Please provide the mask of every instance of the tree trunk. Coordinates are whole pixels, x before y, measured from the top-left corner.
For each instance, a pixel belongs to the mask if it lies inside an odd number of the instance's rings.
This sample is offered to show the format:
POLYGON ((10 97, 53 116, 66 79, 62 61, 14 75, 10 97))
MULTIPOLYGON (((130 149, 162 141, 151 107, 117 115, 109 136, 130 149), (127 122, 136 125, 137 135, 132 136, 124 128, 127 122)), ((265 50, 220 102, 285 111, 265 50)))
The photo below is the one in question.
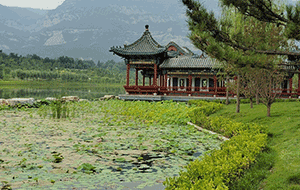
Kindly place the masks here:
POLYGON ((250 97, 250 107, 253 108, 253 99, 254 98, 250 97))
POLYGON ((236 104, 236 113, 240 113, 240 97, 239 92, 240 88, 239 90, 240 86, 240 75, 238 75, 237 80, 237 90, 236 101, 237 99, 236 104))
POLYGON ((259 102, 259 95, 257 91, 256 96, 256 103, 258 106, 259 102))
POLYGON ((229 77, 227 74, 226 79, 226 86, 227 84, 226 89, 226 105, 230 104, 229 103, 229 92, 228 87, 229 77))
POLYGON ((270 117, 270 113, 271 105, 269 102, 267 105, 267 117, 270 117))

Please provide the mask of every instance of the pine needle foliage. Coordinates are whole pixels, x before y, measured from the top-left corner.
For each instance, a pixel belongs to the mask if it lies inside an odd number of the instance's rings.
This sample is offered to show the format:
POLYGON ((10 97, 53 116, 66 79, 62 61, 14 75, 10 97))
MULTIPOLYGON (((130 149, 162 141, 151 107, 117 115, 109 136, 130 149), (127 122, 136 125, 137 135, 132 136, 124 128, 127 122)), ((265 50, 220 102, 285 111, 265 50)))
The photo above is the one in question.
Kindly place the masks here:
MULTIPOLYGON (((240 58, 242 62, 245 61, 242 55, 245 52, 256 54, 271 55, 300 55, 300 52, 293 52, 283 47, 278 48, 274 47, 266 48, 258 46, 252 46, 247 43, 243 43, 242 38, 249 39, 253 38, 252 36, 238 35, 231 35, 232 29, 235 29, 233 22, 223 21, 224 15, 218 20, 213 13, 208 11, 199 1, 191 0, 182 0, 183 4, 187 7, 187 12, 189 28, 191 32, 190 38, 196 46, 217 59, 227 61, 230 56, 226 56, 226 54, 234 55, 240 58)), ((249 19, 260 25, 272 26, 276 30, 280 30, 280 37, 292 40, 299 40, 300 38, 299 34, 300 20, 300 3, 293 5, 289 5, 285 4, 281 1, 271 0, 220 0, 223 11, 227 9, 233 9, 235 14, 240 15, 242 19, 247 21, 249 19)), ((266 37, 262 32, 262 38, 267 39, 266 37)), ((244 28, 242 25, 240 29, 244 28)))

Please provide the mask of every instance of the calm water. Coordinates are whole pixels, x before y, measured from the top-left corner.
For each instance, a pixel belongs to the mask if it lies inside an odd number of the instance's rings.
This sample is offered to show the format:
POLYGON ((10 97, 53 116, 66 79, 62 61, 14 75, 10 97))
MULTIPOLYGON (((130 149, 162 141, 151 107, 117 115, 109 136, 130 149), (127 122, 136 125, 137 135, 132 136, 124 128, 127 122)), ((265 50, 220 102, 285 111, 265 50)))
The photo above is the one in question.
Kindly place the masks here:
POLYGON ((105 95, 115 95, 124 94, 125 92, 124 88, 122 87, 113 87, 105 86, 107 87, 89 88, 51 88, 45 89, 33 88, 19 89, 21 88, 15 89, 0 89, 0 98, 8 99, 11 98, 29 98, 42 99, 48 97, 74 96, 78 96, 81 99, 93 99, 102 97, 105 95))

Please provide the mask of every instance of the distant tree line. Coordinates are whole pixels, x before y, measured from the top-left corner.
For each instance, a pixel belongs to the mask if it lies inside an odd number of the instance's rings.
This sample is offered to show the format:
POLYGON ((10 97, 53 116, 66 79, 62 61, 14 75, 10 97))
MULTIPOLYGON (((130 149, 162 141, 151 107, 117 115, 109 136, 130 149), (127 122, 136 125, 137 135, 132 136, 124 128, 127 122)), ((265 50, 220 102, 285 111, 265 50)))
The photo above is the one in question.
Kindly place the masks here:
MULTIPOLYGON (((83 60, 66 56, 62 56, 58 58, 54 59, 48 58, 42 58, 35 54, 31 55, 24 56, 13 53, 7 54, 0 52, 0 80, 5 78, 10 79, 31 80, 53 80, 76 81, 90 81, 102 83, 123 83, 126 79, 126 65, 122 62, 116 62, 113 60, 109 60, 105 62, 98 61, 97 64, 92 60, 83 60)), ((132 73, 131 78, 135 77, 132 73)))

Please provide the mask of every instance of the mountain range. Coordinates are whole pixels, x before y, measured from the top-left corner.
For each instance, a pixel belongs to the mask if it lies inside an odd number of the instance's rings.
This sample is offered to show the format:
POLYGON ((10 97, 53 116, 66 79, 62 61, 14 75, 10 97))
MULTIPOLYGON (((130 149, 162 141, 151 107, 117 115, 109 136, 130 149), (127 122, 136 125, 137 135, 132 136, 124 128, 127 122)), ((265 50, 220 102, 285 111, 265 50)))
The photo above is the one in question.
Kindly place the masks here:
POLYGON ((185 8, 179 0, 149 0, 145 1, 135 0, 111 0, 107 1, 93 0, 66 0, 54 10, 42 10, 36 9, 0 6, 0 50, 6 53, 12 52, 24 56, 28 54, 35 54, 41 57, 57 58, 63 56, 104 61, 109 59, 120 60, 120 58, 111 54, 108 49, 113 46, 121 46, 132 43, 142 35, 146 24, 150 25, 150 31, 152 35, 161 45, 165 45, 172 41, 196 51, 197 51, 186 36, 189 33, 186 21, 185 12, 185 8))

